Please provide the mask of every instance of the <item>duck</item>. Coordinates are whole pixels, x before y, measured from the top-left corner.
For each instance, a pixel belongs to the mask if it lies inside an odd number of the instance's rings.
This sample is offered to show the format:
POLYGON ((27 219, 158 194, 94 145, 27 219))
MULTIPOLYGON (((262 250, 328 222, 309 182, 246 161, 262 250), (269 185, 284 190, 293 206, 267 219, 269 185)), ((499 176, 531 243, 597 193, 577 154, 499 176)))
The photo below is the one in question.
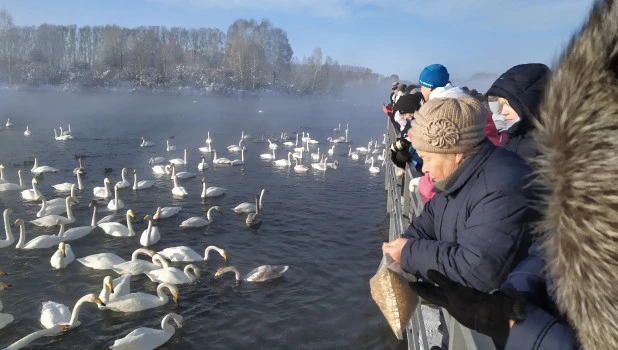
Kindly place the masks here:
POLYGON ((19 240, 14 248, 27 250, 34 249, 43 249, 50 248, 58 244, 63 241, 62 237, 55 235, 40 235, 29 241, 30 242, 25 243, 25 238, 26 234, 24 221, 22 219, 18 219, 14 222, 14 226, 20 226, 20 236, 19 240))
POLYGON ((157 243, 161 238, 158 226, 153 226, 153 221, 154 221, 150 215, 146 215, 143 219, 143 221, 148 221, 148 226, 146 230, 144 230, 140 237, 140 244, 145 247, 149 247, 150 246, 157 243))
POLYGON ((154 180, 143 180, 138 182, 137 177, 137 172, 135 169, 133 172, 134 179, 133 188, 134 192, 135 191, 143 189, 147 189, 153 187, 155 182, 154 180))
MULTIPOLYGON (((263 265, 254 269, 245 276, 244 281, 251 282, 262 282, 279 278, 290 268, 286 265, 263 265)), ((231 272, 235 273, 235 278, 237 282, 241 281, 240 273, 238 269, 234 266, 225 267, 219 268, 216 272, 214 276, 216 278, 221 276, 226 273, 231 272)))
POLYGON ((64 242, 60 242, 58 246, 58 250, 53 254, 50 260, 51 266, 55 269, 61 269, 66 268, 69 264, 75 260, 75 256, 71 248, 70 244, 65 244, 64 242))
POLYGON ((21 196, 24 200, 31 201, 37 200, 41 195, 41 193, 37 188, 38 181, 35 177, 32 180, 32 189, 29 189, 21 191, 21 196))
POLYGON ((3 211, 4 228, 5 228, 6 239, 2 240, 0 240, 0 248, 4 248, 12 245, 15 241, 10 224, 10 218, 9 220, 10 215, 14 213, 14 209, 8 208, 3 211))
POLYGON ((214 157, 212 162, 213 164, 222 165, 229 165, 231 162, 232 161, 227 158, 218 158, 217 155, 216 148, 214 151, 214 157))
POLYGON ((30 132, 29 126, 27 126, 25 131, 24 132, 24 136, 30 136, 31 134, 31 130, 30 132))
POLYGON ((178 303, 179 297, 178 290, 174 285, 166 283, 160 283, 157 288, 157 295, 148 294, 143 292, 129 293, 119 297, 114 300, 107 303, 104 309, 108 309, 117 312, 131 313, 162 306, 166 304, 169 300, 169 297, 164 293, 164 289, 168 290, 176 303, 178 303))
POLYGON ((202 178, 202 187, 201 198, 205 198, 216 197, 224 195, 226 191, 226 189, 224 188, 212 186, 207 188, 206 182, 206 178, 202 178))
MULTIPOLYGON (((237 214, 246 214, 250 213, 255 212, 256 208, 256 205, 252 203, 244 202, 231 209, 237 214)), ((259 198, 259 202, 260 208, 263 208, 262 203, 264 193, 268 191, 265 188, 261 190, 259 198)))
POLYGON ((118 197, 118 188, 116 185, 114 188, 114 199, 110 200, 107 206, 108 209, 111 210, 119 210, 123 208, 124 208, 124 204, 118 197))
POLYGON ((185 147, 184 152, 184 158, 182 159, 178 158, 170 159, 169 162, 170 163, 173 165, 187 165, 187 150, 185 147))
POLYGON ((22 170, 21 169, 16 173, 18 174, 19 184, 12 183, 8 182, 0 183, 0 192, 7 192, 11 191, 24 190, 25 186, 23 184, 22 170))
POLYGON ((119 189, 126 188, 131 186, 130 182, 126 179, 126 175, 128 174, 128 169, 126 168, 122 168, 121 174, 122 180, 116 183, 116 185, 119 189))
POLYGON ((101 305, 105 304, 94 294, 88 294, 78 299, 71 313, 66 305, 50 301, 44 302, 42 304, 42 308, 40 320, 41 324, 47 329, 52 328, 57 325, 68 325, 70 329, 78 327, 81 323, 78 318, 82 306, 86 303, 93 303, 101 305))
POLYGON ((200 157, 201 161, 197 166, 198 170, 201 171, 208 169, 209 166, 208 165, 205 161, 205 158, 202 154, 200 157))
POLYGON ((146 272, 146 275, 154 282, 161 283, 165 283, 174 285, 183 284, 187 284, 191 283, 200 277, 200 270, 196 266, 192 264, 187 264, 182 271, 175 267, 171 267, 163 268, 146 272))
POLYGON ((43 173, 56 172, 58 172, 58 169, 54 167, 48 166, 39 166, 38 163, 38 159, 36 155, 33 155, 34 161, 33 168, 32 166, 31 173, 32 173, 36 175, 39 175, 43 173))
POLYGON ((174 187, 172 188, 172 192, 173 196, 183 197, 188 195, 188 193, 184 187, 178 185, 178 182, 176 177, 174 177, 173 180, 174 187))
POLYGON ((65 207, 67 215, 66 217, 58 215, 47 215, 37 219, 30 221, 33 224, 37 226, 47 227, 51 227, 56 225, 57 220, 59 220, 64 224, 73 224, 76 220, 73 214, 71 207, 71 202, 75 201, 73 197, 68 196, 65 200, 65 207))
POLYGON ((144 260, 138 259, 134 255, 130 261, 127 261, 117 265, 112 266, 113 271, 119 274, 124 274, 137 275, 141 274, 157 269, 168 267, 169 265, 167 261, 163 256, 152 251, 152 262, 144 260))
POLYGON ((112 182, 108 179, 110 178, 105 178, 104 181, 104 186, 102 187, 94 187, 93 189, 93 193, 94 197, 104 199, 109 198, 111 195, 108 185, 112 182))
POLYGON ((171 144, 170 139, 167 139, 166 142, 166 151, 169 152, 174 151, 176 150, 176 146, 172 145, 171 144))
POLYGON ((110 235, 116 237, 131 237, 135 236, 135 232, 132 226, 131 218, 135 218, 135 215, 130 208, 126 213, 126 221, 127 225, 126 226, 117 222, 113 222, 97 223, 97 226, 103 230, 105 234, 110 235))
POLYGON ((255 227, 259 226, 262 222, 262 218, 260 213, 259 200, 259 196, 255 197, 256 208, 254 213, 249 213, 246 219, 246 225, 249 227, 255 227))
POLYGON ((196 175, 195 173, 187 172, 180 172, 176 173, 176 168, 175 164, 172 164, 170 165, 171 169, 171 178, 172 180, 175 176, 176 177, 179 179, 186 179, 195 177, 196 175))
MULTIPOLYGON (((51 186, 57 191, 60 192, 70 192, 72 188, 75 184, 73 183, 66 182, 64 183, 56 184, 51 186)), ((82 173, 83 172, 79 171, 76 176, 77 176, 77 183, 78 183, 77 187, 80 191, 83 190, 83 186, 81 177, 82 173)))
POLYGON ((240 165, 244 165, 245 161, 244 158, 244 154, 246 150, 246 148, 244 145, 241 150, 241 159, 238 159, 232 160, 230 164, 233 166, 240 165))
POLYGON ((219 206, 212 206, 207 212, 207 218, 205 219, 201 217, 192 217, 183 221, 179 227, 182 228, 194 228, 203 227, 211 224, 213 220, 211 216, 211 211, 215 210, 221 214, 223 212, 219 206))
POLYGON ((173 262, 195 262, 204 260, 205 261, 209 259, 209 254, 212 250, 216 252, 225 260, 227 260, 227 255, 225 250, 220 248, 216 246, 211 245, 206 248, 203 257, 198 253, 194 250, 186 246, 178 246, 166 248, 157 253, 161 255, 173 262))
POLYGON ((169 313, 161 320, 161 330, 157 329, 145 327, 141 327, 134 330, 122 338, 115 340, 110 349, 154 349, 158 348, 167 342, 175 334, 175 328, 169 324, 172 319, 180 329, 182 328, 183 322, 183 317, 175 313, 169 313))
POLYGON ((141 142, 140 147, 152 147, 156 144, 155 143, 151 141, 147 141, 144 137, 141 137, 141 142))
POLYGON ((177 214, 182 210, 182 207, 176 206, 172 207, 157 207, 157 209, 154 215, 153 214, 153 219, 158 220, 168 218, 177 214))

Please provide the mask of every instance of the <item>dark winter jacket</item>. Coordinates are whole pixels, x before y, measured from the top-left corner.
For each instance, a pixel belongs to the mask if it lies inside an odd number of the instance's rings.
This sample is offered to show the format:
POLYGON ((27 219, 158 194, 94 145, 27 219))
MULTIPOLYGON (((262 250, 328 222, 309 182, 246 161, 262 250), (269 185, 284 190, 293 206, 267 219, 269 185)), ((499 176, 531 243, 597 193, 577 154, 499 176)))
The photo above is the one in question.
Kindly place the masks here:
POLYGON ((526 256, 530 243, 529 232, 532 224, 537 218, 536 212, 528 206, 528 199, 532 197, 529 190, 524 185, 530 180, 531 170, 520 157, 485 140, 476 154, 462 164, 463 169, 457 169, 460 175, 443 191, 438 191, 425 206, 422 212, 412 223, 402 237, 409 239, 402 251, 401 264, 403 269, 418 276, 423 276, 428 270, 433 269, 462 284, 484 291, 488 291, 498 288, 515 266, 526 256))
POLYGON ((551 72, 547 66, 543 64, 532 63, 519 65, 512 67, 498 78, 486 93, 489 96, 503 97, 508 101, 510 105, 520 117, 520 121, 503 133, 503 137, 506 133, 506 140, 502 142, 502 147, 518 154, 527 161, 537 155, 537 148, 533 139, 534 119, 538 118, 539 107, 542 101, 545 88, 551 72))

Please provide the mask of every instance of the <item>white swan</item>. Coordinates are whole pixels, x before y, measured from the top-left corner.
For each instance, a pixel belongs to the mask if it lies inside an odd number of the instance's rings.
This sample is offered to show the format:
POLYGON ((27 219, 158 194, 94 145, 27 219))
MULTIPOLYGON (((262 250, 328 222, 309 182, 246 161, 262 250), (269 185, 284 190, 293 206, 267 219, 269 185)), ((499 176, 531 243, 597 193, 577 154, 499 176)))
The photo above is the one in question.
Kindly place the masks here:
POLYGON ((59 127, 59 128, 61 131, 61 135, 72 135, 71 126, 72 125, 68 124, 68 130, 64 131, 63 132, 62 127, 59 127))
POLYGON ((207 212, 207 218, 205 219, 201 217, 192 217, 182 222, 179 227, 184 228, 197 228, 206 226, 212 223, 212 221, 211 213, 214 209, 215 210, 220 213, 222 213, 221 207, 217 206, 212 206, 207 212))
MULTIPOLYGON (((250 213, 255 212, 256 206, 252 203, 244 202, 231 209, 237 214, 246 213, 250 213)), ((262 204, 263 194, 268 191, 266 189, 262 189, 259 198, 259 202, 260 208, 263 208, 262 204)))
POLYGON ((212 162, 213 164, 222 165, 229 165, 231 162, 232 161, 227 158, 218 158, 217 155, 216 148, 214 151, 214 157, 212 162))
POLYGON ((117 273, 122 274, 126 274, 137 275, 160 268, 169 266, 167 262, 163 256, 156 253, 152 250, 152 262, 135 258, 137 254, 133 253, 132 260, 116 265, 112 266, 112 270, 117 273))
POLYGON ((200 277, 200 270, 196 266, 192 264, 187 264, 183 270, 173 267, 168 267, 147 272, 145 273, 152 281, 160 283, 166 283, 175 285, 180 284, 186 284, 191 283, 200 277))
POLYGON ((79 166, 76 168, 74 168, 73 173, 75 175, 77 175, 78 172, 81 171, 82 175, 86 174, 86 172, 83 166, 82 161, 82 156, 78 157, 78 162, 79 166))
MULTIPOLYGON (((278 278, 280 277, 288 270, 289 266, 285 265, 263 265, 254 269, 245 276, 244 281, 253 282, 262 282, 278 278)), ((230 272, 234 272, 236 281, 241 281, 240 274, 237 268, 233 266, 219 268, 215 274, 215 277, 218 277, 225 273, 230 272)))
POLYGON ((206 178, 202 178, 202 187, 201 198, 217 197, 225 194, 226 190, 225 188, 218 187, 212 186, 207 188, 206 182, 206 178))
POLYGON ((42 308, 40 320, 41 324, 47 329, 52 328, 57 325, 68 325, 70 329, 77 327, 82 323, 78 319, 80 310, 85 303, 95 303, 100 305, 105 304, 94 294, 87 294, 79 299, 71 312, 66 305, 50 301, 42 303, 42 308))
POLYGON ((196 174, 195 173, 187 172, 180 172, 176 173, 176 168, 174 164, 171 164, 171 172, 172 170, 171 177, 169 178, 174 179, 172 178, 177 177, 179 179, 186 179, 191 178, 196 176, 196 174))
POLYGON ((187 163, 187 150, 185 147, 184 152, 184 157, 183 159, 177 158, 171 159, 170 158, 169 163, 176 165, 186 165, 187 163))
POLYGON ((130 182, 126 179, 126 174, 128 174, 128 172, 127 168, 123 168, 121 172, 121 174, 122 180, 116 183, 116 185, 119 189, 126 188, 131 186, 130 182))
POLYGON ((210 153, 214 150, 212 150, 211 144, 207 144, 209 145, 205 147, 199 147, 198 150, 203 153, 210 153))
POLYGON ((172 207, 157 207, 157 209, 154 215, 153 214, 153 219, 158 220, 166 218, 168 218, 177 214, 182 210, 182 207, 176 206, 172 207))
POLYGON ((43 249, 52 247, 58 244, 62 241, 62 237, 55 235, 40 235, 31 240, 27 243, 25 243, 25 225, 23 219, 18 219, 14 222, 14 226, 20 226, 20 236, 19 240, 14 248, 21 249, 43 249))
POLYGON ((56 225, 56 221, 59 220, 64 224, 70 224, 75 222, 76 220, 73 214, 71 206, 71 202, 75 201, 73 197, 67 196, 65 202, 67 217, 65 217, 58 215, 47 215, 43 217, 30 221, 33 225, 34 224, 38 226, 49 227, 56 225))
POLYGON ((123 208, 124 208, 124 203, 120 200, 118 198, 118 188, 116 185, 114 188, 114 199, 110 200, 107 206, 108 209, 111 210, 119 210, 123 208))
POLYGON ((32 189, 23 190, 21 193, 21 197, 25 200, 33 201, 38 199, 41 194, 41 193, 37 188, 37 186, 38 182, 36 178, 32 178, 32 189))
POLYGON ((164 157, 151 157, 149 160, 149 164, 155 164, 155 165, 164 163, 166 162, 166 158, 164 157))
POLYGON ((10 119, 11 118, 7 118, 7 121, 5 125, 8 129, 9 128, 13 126, 13 124, 10 119))
POLYGON ((212 140, 210 136, 210 132, 208 130, 207 135, 207 137, 205 141, 206 144, 211 144, 212 142, 212 140))
POLYGON ((244 134, 244 130, 241 130, 241 139, 253 139, 253 136, 248 134, 244 134))
MULTIPOLYGON (((60 197, 48 200, 46 202, 47 207, 53 207, 60 206, 64 207, 65 206, 65 202, 66 196, 62 196, 64 197, 60 197)), ((71 206, 75 205, 76 204, 80 202, 76 199, 76 195, 75 191, 76 187, 74 184, 71 188, 70 197, 73 197, 74 201, 71 201, 71 206)), ((40 198, 43 197, 41 194, 40 198)))
POLYGON ((379 167, 374 166, 374 158, 372 155, 371 160, 371 165, 369 169, 369 172, 372 173, 379 173, 380 171, 379 167))
POLYGON ((104 186, 102 187, 94 187, 93 189, 93 193, 94 197, 103 199, 111 197, 111 193, 108 186, 111 182, 108 178, 104 178, 104 186))
POLYGON ((318 147, 316 152, 311 154, 310 155, 311 159, 314 160, 319 160, 321 156, 321 154, 319 152, 319 147, 318 147))
POLYGON ((255 197, 256 208, 254 213, 249 213, 246 219, 246 225, 250 227, 255 227, 259 226, 262 222, 262 218, 260 212, 259 200, 259 196, 255 197))
POLYGON ((225 250, 215 246, 208 246, 205 250, 203 257, 198 253, 192 249, 186 246, 178 246, 174 247, 169 247, 157 253, 165 257, 173 262, 188 262, 205 261, 209 259, 209 252, 214 250, 221 255, 223 259, 227 260, 227 256, 225 250))
POLYGON ((285 167, 286 166, 290 166, 291 164, 291 160, 292 152, 288 152, 288 156, 287 159, 283 159, 275 160, 274 163, 275 166, 285 167))
POLYGON ((278 147, 279 146, 275 143, 271 142, 271 140, 269 139, 267 140, 269 144, 269 149, 274 150, 276 150, 278 147))
POLYGON ((325 166, 328 168, 336 169, 338 168, 338 164, 339 164, 338 160, 336 160, 332 162, 325 162, 325 166))
POLYGON ((133 172, 134 177, 133 190, 137 190, 146 189, 153 187, 155 182, 154 180, 143 180, 138 182, 137 179, 137 173, 135 169, 133 172))
POLYGON ((22 172, 21 168, 18 172, 19 184, 12 183, 8 182, 0 183, 0 192, 6 192, 11 191, 22 190, 26 188, 23 184, 22 172))
POLYGON ((244 165, 245 161, 244 158, 244 154, 246 150, 246 148, 244 145, 241 150, 241 159, 238 159, 232 160, 230 164, 234 166, 237 165, 244 165))
POLYGON ((0 184, 3 184, 9 182, 5 180, 4 174, 4 170, 5 168, 3 164, 0 164, 0 184))
POLYGON ((153 173, 156 175, 166 175, 171 173, 171 166, 169 165, 156 165, 152 167, 153 173))
POLYGON ((27 346, 34 341, 40 338, 48 336, 55 336, 60 334, 69 329, 69 325, 55 325, 54 327, 47 329, 36 331, 27 335, 3 349, 4 350, 18 350, 23 348, 27 346))
MULTIPOLYGON (((99 295, 99 299, 104 303, 107 304, 117 299, 122 296, 126 295, 130 293, 130 286, 131 274, 124 274, 119 277, 112 280, 111 276, 106 276, 103 281, 103 286, 101 291, 99 295)), ((104 309, 104 306, 99 305, 99 309, 104 309)))
POLYGON ((57 172, 58 170, 59 169, 49 166, 39 166, 38 163, 38 159, 36 155, 33 155, 34 160, 34 164, 30 172, 36 175, 37 175, 48 172, 57 172))
POLYGON ((233 145, 227 146, 228 151, 231 152, 238 152, 242 150, 242 144, 244 141, 245 140, 241 138, 241 139, 238 144, 239 145, 233 145))
POLYGON ((154 142, 145 140, 145 138, 143 137, 141 137, 141 142, 140 147, 151 147, 155 145, 155 143, 154 142))
POLYGON ((183 197, 188 195, 188 193, 184 187, 178 185, 177 178, 175 177, 174 176, 173 181, 174 186, 172 190, 172 194, 175 196, 183 197))
POLYGON ((50 260, 51 266, 56 269, 62 269, 75 260, 75 257, 70 245, 63 242, 58 244, 58 250, 53 254, 50 260))
POLYGON ((181 328, 183 324, 183 317, 174 313, 170 313, 165 316, 161 322, 161 330, 157 329, 144 327, 137 328, 122 338, 116 339, 110 349, 139 349, 146 350, 155 349, 166 343, 175 334, 175 328, 169 324, 169 320, 174 320, 179 328, 181 328))
POLYGON ((73 136, 71 135, 63 135, 62 132, 62 128, 60 128, 60 134, 59 136, 55 128, 54 129, 54 139, 57 141, 64 141, 68 140, 73 139, 73 136))
MULTIPOLYGON (((66 182, 64 183, 56 184, 51 186, 57 191, 60 192, 70 192, 72 188, 75 184, 73 183, 66 182)), ((77 186, 79 190, 83 190, 83 186, 82 182, 81 177, 82 172, 81 171, 77 173, 77 180, 78 184, 77 186)))
POLYGON ((98 270, 107 270, 112 268, 112 266, 120 264, 126 261, 116 254, 112 253, 105 252, 91 255, 77 259, 77 261, 87 267, 98 270))
MULTIPOLYGON (((41 201, 41 207, 39 211, 37 212, 36 217, 40 218, 49 215, 58 215, 65 214, 66 212, 66 208, 65 203, 62 203, 62 205, 56 205, 52 206, 48 205, 49 202, 47 201, 43 195, 42 194, 39 198, 41 201)), ((64 201, 66 200, 66 196, 63 200, 64 201)))
POLYGON ((205 158, 202 154, 200 157, 201 161, 202 162, 198 163, 197 167, 199 171, 202 171, 209 168, 208 164, 205 162, 205 158))
POLYGON ((333 132, 337 133, 340 132, 341 128, 341 124, 339 122, 338 127, 334 128, 333 131, 333 132))
POLYGON ((3 213, 4 225, 6 237, 6 239, 2 240, 0 240, 0 248, 4 248, 12 245, 15 241, 10 224, 9 218, 10 214, 11 214, 15 213, 13 209, 8 208, 3 211, 3 213))
POLYGON ((331 148, 327 151, 328 155, 332 156, 333 154, 334 156, 335 146, 337 145, 333 144, 331 148))
POLYGON ((326 171, 327 168, 325 163, 326 161, 326 159, 324 157, 323 159, 316 163, 312 163, 311 165, 313 169, 322 171, 326 171))
POLYGON ((298 143, 298 134, 296 134, 296 138, 295 142, 289 141, 283 142, 283 145, 287 147, 297 147, 298 143))
POLYGON ((137 312, 165 305, 169 301, 169 297, 162 291, 167 288, 172 295, 175 302, 177 303, 179 298, 178 293, 178 289, 173 285, 165 283, 160 283, 157 288, 157 295, 155 295, 139 292, 131 293, 121 296, 114 300, 107 303, 105 308, 113 311, 126 313, 137 312))
POLYGON ((351 146, 348 146, 349 148, 348 156, 352 158, 354 160, 358 160, 359 156, 358 152, 352 152, 352 150, 351 146))
MULTIPOLYGON (((14 317, 10 314, 4 313, 0 313, 0 328, 1 330, 3 328, 14 320, 14 317)), ((11 286, 7 284, 3 283, 0 283, 0 291, 11 288, 11 286)), ((0 312, 3 310, 3 305, 1 301, 0 302, 0 312)))
POLYGON ((296 166, 295 164, 294 170, 295 172, 300 173, 304 173, 308 172, 309 168, 307 166, 300 164, 299 163, 298 158, 295 158, 296 166))
POLYGON ((154 221, 150 215, 146 215, 143 220, 148 222, 148 226, 146 230, 144 230, 140 237, 140 245, 147 247, 157 243, 161 238, 158 226, 153 226, 153 221, 154 221))
POLYGON ((96 225, 101 228, 104 232, 106 234, 116 237, 131 237, 135 236, 135 232, 132 226, 131 219, 136 217, 133 212, 130 208, 126 213, 126 221, 127 225, 126 226, 122 224, 115 222, 107 222, 96 225))
POLYGON ((260 154, 260 159, 265 160, 274 160, 275 158, 275 149, 272 149, 272 153, 268 153, 260 154))
POLYGON ((63 230, 64 224, 58 220, 57 222, 61 227, 61 231, 65 231, 62 235, 58 234, 58 236, 62 237, 63 241, 70 241, 82 238, 89 234, 93 232, 96 227, 96 201, 93 201, 89 206, 93 208, 93 214, 90 226, 82 226, 71 228, 66 231, 63 230))
POLYGON ((171 144, 170 140, 168 140, 170 139, 166 140, 166 151, 169 152, 174 151, 176 150, 176 146, 172 145, 171 144))

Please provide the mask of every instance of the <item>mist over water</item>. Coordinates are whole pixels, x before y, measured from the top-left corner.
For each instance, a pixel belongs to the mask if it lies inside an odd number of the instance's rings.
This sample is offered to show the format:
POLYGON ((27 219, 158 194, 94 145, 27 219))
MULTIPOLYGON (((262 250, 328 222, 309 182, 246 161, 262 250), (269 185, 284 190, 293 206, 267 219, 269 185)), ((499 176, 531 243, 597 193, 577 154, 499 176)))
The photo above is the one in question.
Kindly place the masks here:
MULTIPOLYGON (((145 214, 153 214, 157 206, 183 206, 179 215, 160 221, 161 241, 150 248, 156 251, 184 244, 203 254, 205 246, 216 245, 226 249, 231 262, 244 274, 261 264, 291 265, 284 278, 260 284, 246 282, 236 286, 230 274, 214 281, 213 274, 224 262, 217 255, 207 262, 197 262, 203 276, 193 284, 179 286, 181 304, 177 306, 171 301, 162 307, 129 314, 98 310, 94 305, 86 304, 80 314, 81 325, 61 336, 41 339, 34 344, 47 349, 102 349, 138 327, 159 327, 162 316, 171 311, 184 316, 184 325, 163 348, 172 349, 286 348, 317 349, 329 348, 384 349, 400 347, 369 293, 369 279, 375 272, 381 257, 381 242, 387 237, 388 223, 385 213, 384 175, 371 176, 362 156, 357 162, 348 158, 346 144, 337 144, 333 158, 339 160, 339 169, 297 175, 291 168, 277 168, 259 158, 259 154, 269 152, 267 144, 247 140, 244 167, 212 166, 212 154, 205 155, 210 168, 203 172, 208 185, 227 188, 226 196, 201 200, 201 176, 196 169, 208 130, 219 157, 240 158, 240 153, 228 153, 226 146, 239 143, 241 130, 257 139, 270 136, 278 138, 283 130, 293 138, 293 132, 307 131, 321 143, 311 148, 325 153, 330 145, 326 141, 338 123, 349 126, 353 147, 366 146, 371 137, 381 142, 387 120, 379 108, 390 92, 356 88, 337 98, 266 95, 258 98, 217 98, 194 95, 136 95, 121 93, 0 92, 0 110, 3 116, 0 134, 0 162, 6 165, 5 179, 17 183, 17 169, 24 169, 24 183, 31 183, 30 165, 23 165, 36 153, 41 165, 55 166, 61 171, 39 177, 39 190, 49 199, 65 196, 54 191, 52 184, 76 181, 71 172, 77 165, 76 155, 84 155, 84 190, 77 193, 78 204, 73 207, 77 223, 68 227, 89 225, 92 212, 88 207, 94 186, 101 186, 105 177, 116 183, 123 167, 137 170, 140 180, 156 179, 155 188, 134 192, 130 188, 120 190, 119 196, 126 208, 134 210, 136 238, 113 238, 98 230, 79 240, 69 242, 77 258, 102 252, 113 252, 126 259, 139 247, 139 236, 147 225, 140 220, 145 214), (179 181, 190 194, 184 199, 172 198, 170 177, 153 175, 147 160, 151 157, 182 158, 183 147, 188 149, 188 166, 178 169, 198 173, 198 177, 179 181), (230 209, 242 202, 251 202, 263 187, 269 190, 264 196, 263 223, 259 229, 246 228, 243 216, 234 215, 230 209), (214 214, 214 222, 207 228, 184 230, 177 226, 191 216, 204 216, 212 205, 222 206, 223 215, 214 214), (53 128, 70 123, 75 140, 60 142, 53 140, 53 128), (177 151, 165 153, 165 140, 173 135, 177 151), (153 148, 139 148, 141 136, 157 143, 153 148), (16 126, 8 130, 3 126, 9 115, 16 126), (28 124, 33 135, 22 135, 28 124)), ((75 261, 64 270, 54 271, 48 261, 56 249, 16 250, 14 246, 0 250, 0 268, 11 274, 0 279, 14 288, 0 293, 5 312, 14 315, 15 321, 0 331, 0 348, 40 328, 41 303, 50 300, 72 307, 80 296, 101 291, 103 277, 117 273, 90 269, 75 261)), ((14 208, 11 221, 22 217, 26 222, 26 241, 40 234, 55 234, 58 228, 41 228, 30 224, 39 208, 39 203, 24 202, 18 192, 0 193, 0 209, 14 208)), ((131 290, 155 294, 156 284, 143 275, 132 277, 131 290)), ((109 214, 106 200, 99 200, 99 217, 109 214)), ((280 145, 276 158, 285 158, 284 147, 280 145)), ((302 164, 310 165, 306 156, 302 164)))

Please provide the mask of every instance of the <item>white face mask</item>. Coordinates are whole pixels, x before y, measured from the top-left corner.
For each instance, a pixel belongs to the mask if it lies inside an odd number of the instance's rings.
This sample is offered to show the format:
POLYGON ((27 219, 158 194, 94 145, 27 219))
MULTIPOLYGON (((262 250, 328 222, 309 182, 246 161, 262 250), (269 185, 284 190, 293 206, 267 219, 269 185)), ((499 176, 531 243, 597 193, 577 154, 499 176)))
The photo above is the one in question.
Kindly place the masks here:
POLYGON ((508 130, 508 124, 504 116, 500 114, 492 113, 492 118, 498 132, 502 132, 506 130, 508 130))

